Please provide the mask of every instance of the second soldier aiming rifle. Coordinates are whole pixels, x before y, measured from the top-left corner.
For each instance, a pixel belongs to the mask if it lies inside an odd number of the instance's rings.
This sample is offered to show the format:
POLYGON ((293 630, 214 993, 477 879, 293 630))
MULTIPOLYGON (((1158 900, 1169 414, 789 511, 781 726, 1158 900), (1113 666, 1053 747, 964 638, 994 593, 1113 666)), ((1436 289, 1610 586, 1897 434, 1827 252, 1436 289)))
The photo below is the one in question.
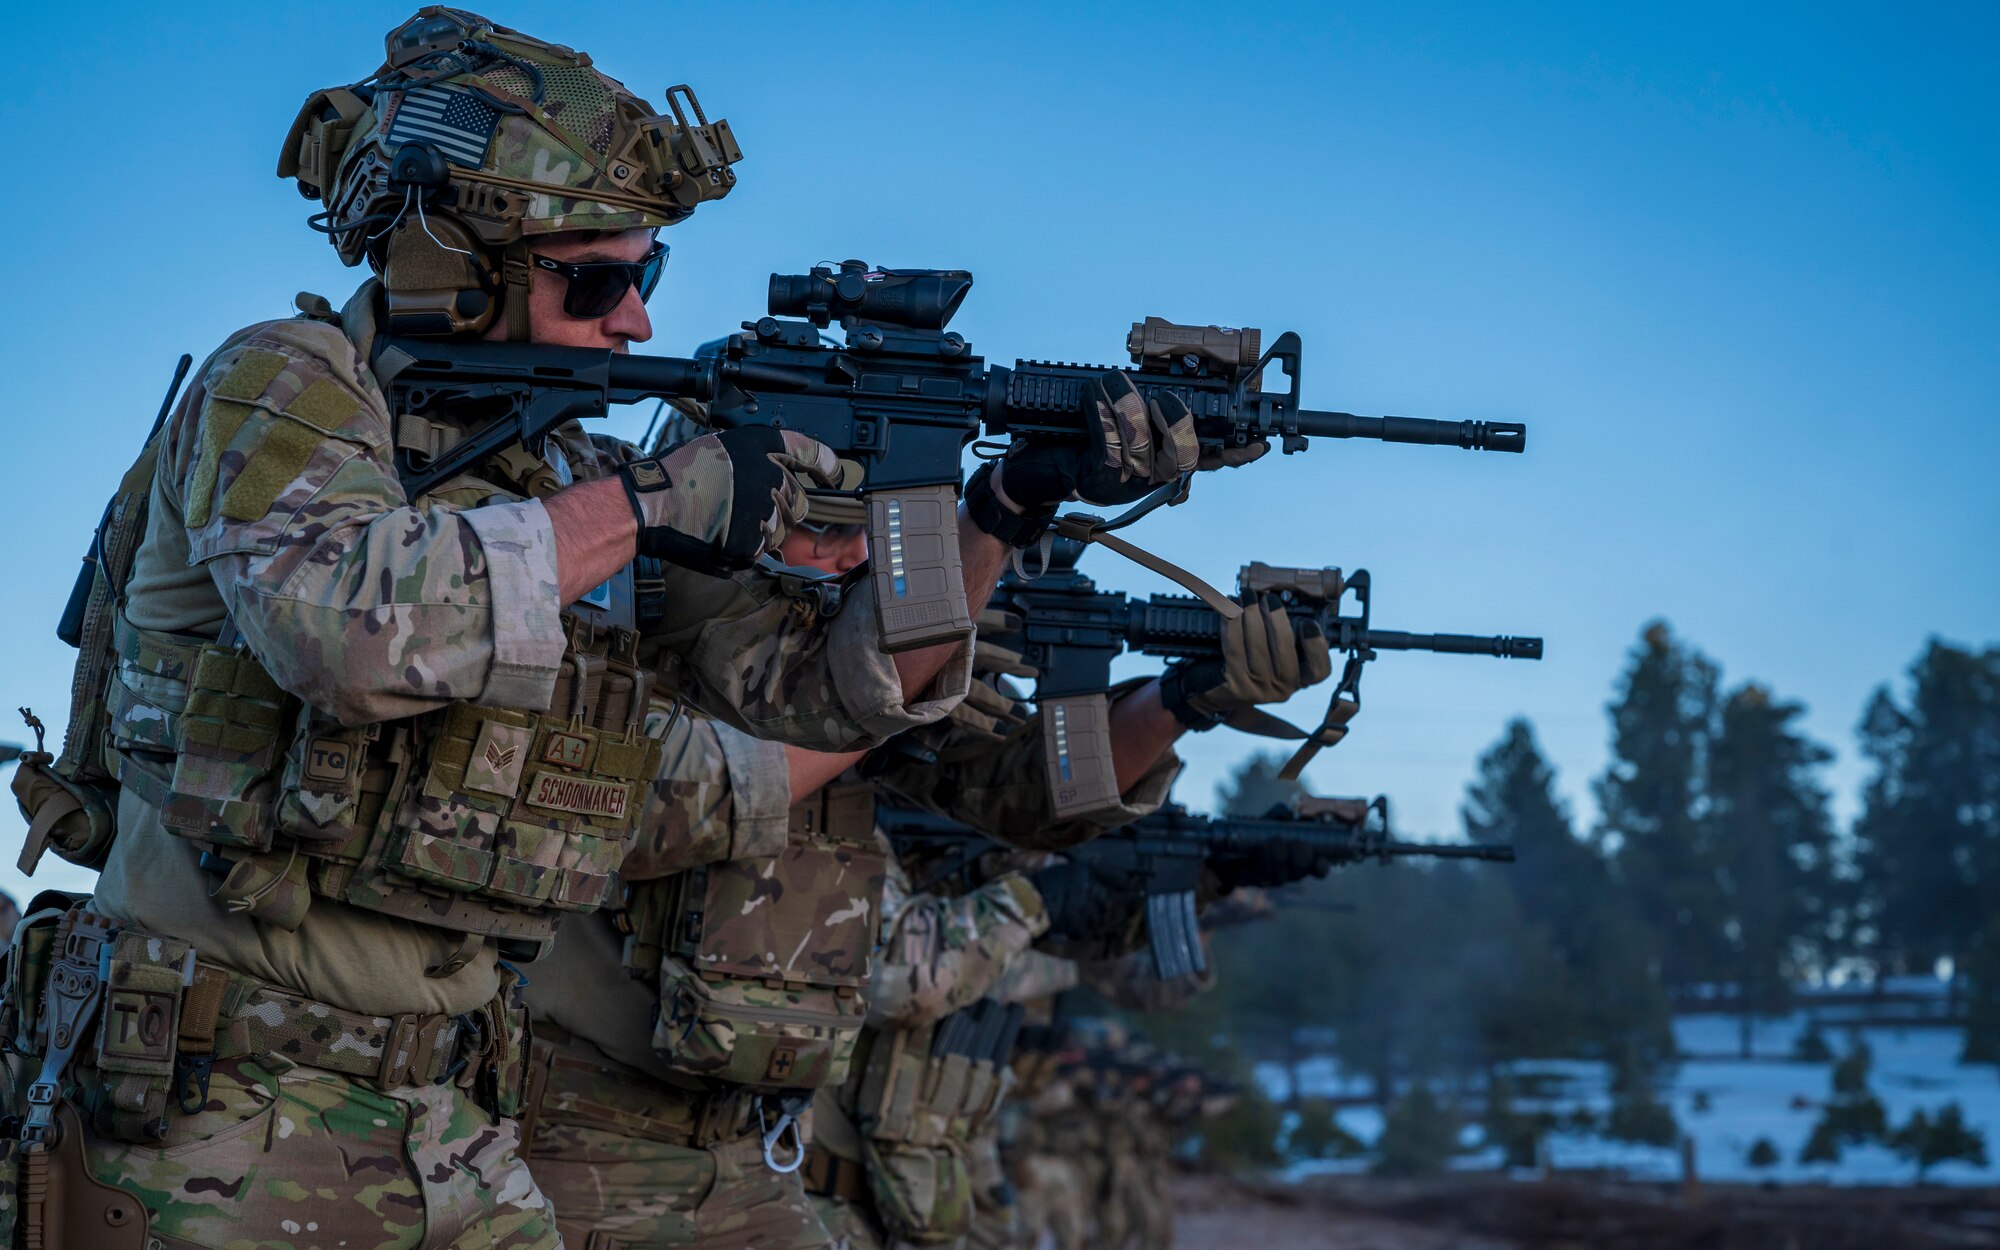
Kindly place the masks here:
MULTIPOLYGON (((1206 817, 1171 804, 1122 828, 1061 852, 1075 866, 1090 873, 1116 897, 1141 900, 1145 938, 1157 973, 1163 980, 1204 971, 1207 966, 1199 935, 1196 896, 1203 870, 1213 857, 1251 852, 1261 843, 1284 839, 1307 846, 1319 860, 1336 865, 1414 857, 1452 858, 1512 862, 1516 856, 1511 845, 1409 842, 1391 836, 1387 799, 1322 799, 1303 795, 1292 808, 1281 807, 1257 818, 1206 817)), ((929 885, 971 872, 980 855, 1003 848, 966 826, 924 810, 883 803, 877 809, 877 824, 910 862, 930 865, 923 875, 929 885)), ((1120 928, 1116 918, 1107 916, 1107 927, 1120 928)))
MULTIPOLYGON (((1013 572, 1001 583, 982 621, 981 638, 1018 652, 1036 677, 1035 697, 1045 732, 1054 807, 1058 816, 1115 801, 1107 703, 1112 661, 1124 650, 1171 659, 1219 658, 1224 620, 1214 608, 1192 595, 1155 595, 1143 599, 1100 589, 1075 567, 1084 545, 1060 538, 1049 547, 1044 570, 1033 579, 1013 572)), ((1252 708, 1223 722, 1240 731, 1305 741, 1280 775, 1294 779, 1319 748, 1339 742, 1360 706, 1361 668, 1380 651, 1419 651, 1540 660, 1544 640, 1528 636, 1421 633, 1376 629, 1371 622, 1372 580, 1367 570, 1282 568, 1253 561, 1239 573, 1239 599, 1275 595, 1296 624, 1316 627, 1348 660, 1321 725, 1309 734, 1266 712, 1252 708), (1343 604, 1351 598, 1353 611, 1343 615, 1343 604)))
MULTIPOLYGON (((412 497, 515 446, 539 453, 547 434, 566 421, 605 415, 609 405, 688 398, 709 404, 709 422, 720 429, 753 423, 795 430, 820 441, 858 470, 846 487, 868 501, 870 562, 884 650, 896 651, 964 638, 972 629, 959 572, 956 511, 964 448, 982 434, 1085 440, 1100 366, 1029 361, 990 368, 948 324, 973 284, 969 272, 950 270, 882 270, 853 261, 799 275, 771 275, 765 315, 691 358, 643 356, 601 350, 440 338, 382 337, 373 360, 398 415, 483 424, 434 456, 400 452, 398 468, 412 497), (821 331, 837 320, 846 332, 846 344, 833 344, 821 331)), ((1170 391, 1188 405, 1203 446, 1237 448, 1257 439, 1276 440, 1287 453, 1303 451, 1312 437, 1353 438, 1519 453, 1526 444, 1523 424, 1367 416, 1304 408, 1300 400, 1301 339, 1287 331, 1265 348, 1259 330, 1177 325, 1150 317, 1133 325, 1126 344, 1134 367, 1124 370, 1143 399, 1170 391), (1263 390, 1263 378, 1282 371, 1286 390, 1263 390)), ((1093 539, 1187 493, 1184 479, 1164 486, 1110 522, 1078 514, 1063 519, 1063 532, 1093 539)))

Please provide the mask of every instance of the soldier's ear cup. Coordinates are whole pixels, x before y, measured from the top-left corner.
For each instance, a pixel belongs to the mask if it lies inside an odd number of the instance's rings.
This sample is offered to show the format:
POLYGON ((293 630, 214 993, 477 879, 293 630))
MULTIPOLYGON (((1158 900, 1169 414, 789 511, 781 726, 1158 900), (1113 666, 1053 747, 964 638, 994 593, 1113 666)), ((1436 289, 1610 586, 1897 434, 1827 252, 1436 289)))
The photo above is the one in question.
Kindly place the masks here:
POLYGON ((497 282, 485 259, 485 252, 467 229, 446 215, 409 213, 394 228, 386 243, 382 268, 390 334, 417 336, 465 335, 482 333, 492 324, 498 308, 497 282))

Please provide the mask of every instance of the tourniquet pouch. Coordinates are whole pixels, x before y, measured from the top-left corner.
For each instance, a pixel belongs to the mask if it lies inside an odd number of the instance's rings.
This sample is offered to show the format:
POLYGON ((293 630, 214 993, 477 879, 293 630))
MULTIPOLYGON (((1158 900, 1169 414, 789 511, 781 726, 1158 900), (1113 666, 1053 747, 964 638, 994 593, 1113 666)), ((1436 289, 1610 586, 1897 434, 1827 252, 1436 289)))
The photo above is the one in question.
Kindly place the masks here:
POLYGON ((722 861, 666 878, 666 905, 653 913, 665 928, 660 965, 662 1002, 652 1045, 663 1058, 691 1074, 758 1088, 804 1090, 844 1081, 866 1009, 863 996, 877 940, 887 863, 873 833, 873 785, 832 786, 792 809, 786 847, 778 855, 722 861))
POLYGON ((83 1106, 97 1133, 120 1141, 142 1144, 165 1139, 168 1129, 167 1112, 174 1099, 175 1062, 183 990, 193 982, 196 952, 188 942, 144 932, 126 923, 113 938, 91 1067, 79 1075, 83 1106))

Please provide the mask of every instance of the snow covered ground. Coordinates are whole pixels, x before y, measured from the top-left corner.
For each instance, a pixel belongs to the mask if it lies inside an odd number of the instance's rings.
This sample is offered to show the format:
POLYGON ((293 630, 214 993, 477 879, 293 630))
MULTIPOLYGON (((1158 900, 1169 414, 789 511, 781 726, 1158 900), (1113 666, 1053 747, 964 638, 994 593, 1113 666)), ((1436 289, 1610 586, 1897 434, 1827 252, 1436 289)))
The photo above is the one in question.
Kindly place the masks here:
MULTIPOLYGON (((1896 1184, 1912 1180, 1914 1168, 1882 1146, 1848 1147, 1837 1164, 1802 1165, 1797 1159, 1830 1091, 1831 1064, 1793 1061, 1792 1046, 1806 1024, 1805 1013, 1758 1022, 1750 1060, 1738 1058, 1738 1022, 1728 1015, 1690 1015, 1676 1019, 1676 1038, 1683 1057, 1668 1097, 1682 1132, 1693 1138, 1699 1175, 1711 1180, 1896 1184), (1746 1156, 1759 1138, 1768 1138, 1781 1156, 1777 1166, 1750 1168, 1746 1156)), ((1920 1108, 1933 1112, 1948 1101, 1959 1102, 1969 1125, 1986 1134, 1989 1163, 1984 1169, 1957 1162, 1934 1166, 1928 1179, 1947 1184, 2000 1184, 2000 1075, 1994 1067, 1958 1064, 1961 1035, 1957 1028, 1870 1026, 1861 1031, 1875 1056, 1870 1086, 1884 1104, 1892 1128, 1920 1108)), ((1648 1147, 1575 1132, 1557 1132, 1545 1139, 1546 1162, 1556 1169, 1611 1168, 1641 1179, 1676 1179, 1682 1170, 1678 1149, 1648 1147)), ((1608 1074, 1602 1064, 1570 1061, 1523 1065, 1516 1071, 1558 1078, 1562 1094, 1539 1104, 1522 1100, 1519 1107, 1563 1111, 1582 1106, 1601 1116, 1609 1108, 1608 1074)), ((1305 1096, 1350 1097, 1366 1094, 1366 1085, 1341 1073, 1329 1060, 1299 1064, 1296 1078, 1305 1096)), ((1339 1123, 1362 1141, 1372 1143, 1381 1130, 1381 1115, 1372 1106, 1341 1109, 1339 1123)), ((1821 1032, 1837 1055, 1847 1050, 1849 1031, 1828 1011, 1822 1014, 1821 1032)), ((1288 1096, 1292 1081, 1283 1068, 1266 1064, 1258 1077, 1274 1098, 1288 1096)), ((1299 1174, 1359 1170, 1366 1161, 1301 1163, 1299 1174)), ((1460 1167, 1493 1167, 1499 1162, 1494 1152, 1480 1151, 1459 1160, 1460 1167)), ((1477 1129, 1468 1129, 1468 1144, 1478 1141, 1477 1129)))

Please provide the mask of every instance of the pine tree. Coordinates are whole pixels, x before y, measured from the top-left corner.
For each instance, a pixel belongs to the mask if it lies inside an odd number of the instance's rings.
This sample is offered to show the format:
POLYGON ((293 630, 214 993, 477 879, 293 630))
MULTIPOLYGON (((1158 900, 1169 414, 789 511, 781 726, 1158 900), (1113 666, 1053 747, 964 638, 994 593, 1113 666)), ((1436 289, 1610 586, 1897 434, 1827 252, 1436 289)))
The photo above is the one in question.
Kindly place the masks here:
POLYGON ((1973 941, 1964 960, 1967 993, 1965 1037, 1962 1058, 1969 1063, 2000 1064, 2000 911, 1996 911, 1973 941))
POLYGON ((1921 1109, 1913 1112, 1911 1118, 1889 1138, 1890 1145, 1900 1156, 1915 1162, 1919 1184, 1924 1181, 1930 1168, 1941 1162, 1959 1160, 1983 1168, 1987 1162, 1984 1133, 1966 1124, 1961 1106, 1954 1101, 1945 1104, 1934 1119, 1921 1109))
POLYGON ((1863 894, 1861 911, 1881 960, 1892 967, 1927 971, 1940 956, 1962 958, 1972 953, 1991 916, 2000 912, 2000 647, 1977 652, 1933 640, 1910 670, 1912 696, 1904 706, 1885 688, 1874 693, 1859 728, 1862 751, 1874 766, 1855 831, 1863 894))
POLYGON ((1730 695, 1723 707, 1708 769, 1706 835, 1727 909, 1725 930, 1742 1024, 1742 1050, 1748 1058, 1754 1016, 1775 1014, 1789 1007, 1789 985, 1809 966, 1821 961, 1832 931, 1833 837, 1827 794, 1816 777, 1833 753, 1796 729, 1804 706, 1775 700, 1764 686, 1749 682, 1730 695))
POLYGON ((1458 1120, 1456 1114, 1441 1102, 1428 1084, 1418 1083, 1389 1109, 1377 1147, 1379 1157, 1374 1171, 1381 1175, 1406 1177, 1433 1175, 1442 1171, 1458 1148, 1458 1120))
POLYGON ((1609 709, 1612 725, 1612 763, 1595 787, 1601 816, 1596 836, 1631 895, 1637 912, 1658 938, 1662 975, 1669 990, 1682 990, 1725 974, 1721 937, 1725 912, 1712 855, 1704 837, 1702 798, 1716 719, 1717 669, 1713 662, 1675 639, 1664 621, 1648 624, 1609 709))
POLYGON ((1576 837, 1568 810, 1554 791, 1555 773, 1538 749, 1530 723, 1516 718, 1481 759, 1461 812, 1468 840, 1513 844, 1518 861, 1498 876, 1512 892, 1522 914, 1546 926, 1570 973, 1585 1050, 1605 1057, 1634 1043, 1660 1057, 1671 1047, 1667 1005, 1654 969, 1656 959, 1650 938, 1636 918, 1629 894, 1611 875, 1598 849, 1576 837))

